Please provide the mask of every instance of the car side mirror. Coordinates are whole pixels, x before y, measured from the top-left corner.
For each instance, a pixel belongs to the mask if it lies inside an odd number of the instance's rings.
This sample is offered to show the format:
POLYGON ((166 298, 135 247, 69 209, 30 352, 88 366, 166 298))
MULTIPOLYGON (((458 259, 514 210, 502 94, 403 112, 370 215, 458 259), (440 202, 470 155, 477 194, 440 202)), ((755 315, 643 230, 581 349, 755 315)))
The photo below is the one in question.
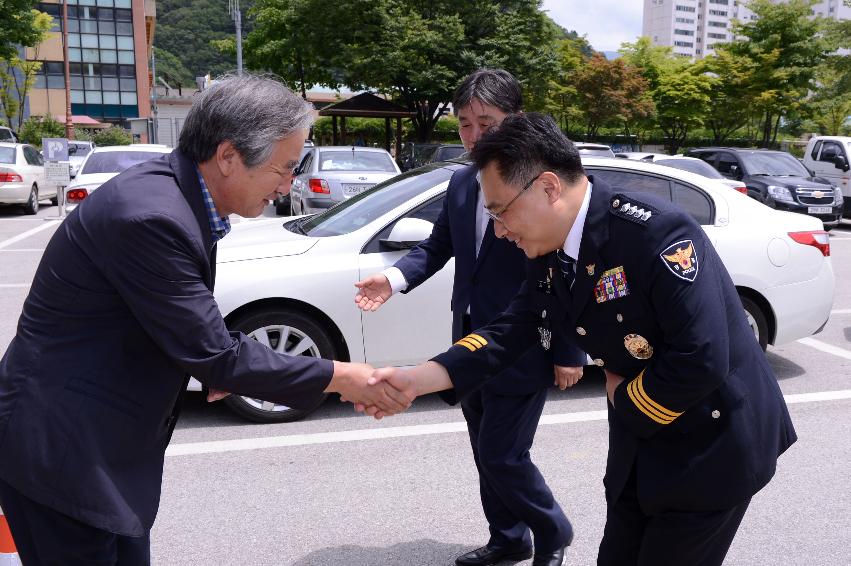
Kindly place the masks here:
POLYGON ((836 168, 840 169, 842 171, 849 171, 849 165, 845 157, 841 155, 838 155, 833 158, 833 162, 836 168))
POLYGON ((428 221, 416 218, 403 218, 395 224, 387 238, 379 241, 381 251, 388 251, 407 250, 412 248, 430 236, 434 225, 428 221))
POLYGON ((733 179, 740 180, 744 177, 738 165, 731 165, 730 167, 729 174, 733 179))

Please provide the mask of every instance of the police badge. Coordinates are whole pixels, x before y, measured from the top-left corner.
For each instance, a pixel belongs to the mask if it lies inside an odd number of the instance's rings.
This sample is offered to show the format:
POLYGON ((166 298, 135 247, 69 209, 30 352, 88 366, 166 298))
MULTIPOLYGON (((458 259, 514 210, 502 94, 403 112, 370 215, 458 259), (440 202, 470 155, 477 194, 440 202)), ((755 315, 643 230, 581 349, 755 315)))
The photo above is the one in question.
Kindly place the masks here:
POLYGON ((643 360, 648 359, 653 356, 653 348, 645 338, 637 334, 629 334, 624 337, 624 343, 627 350, 634 358, 643 360))
POLYGON ((550 349, 552 335, 550 330, 543 327, 538 327, 542 347, 546 350, 550 349))

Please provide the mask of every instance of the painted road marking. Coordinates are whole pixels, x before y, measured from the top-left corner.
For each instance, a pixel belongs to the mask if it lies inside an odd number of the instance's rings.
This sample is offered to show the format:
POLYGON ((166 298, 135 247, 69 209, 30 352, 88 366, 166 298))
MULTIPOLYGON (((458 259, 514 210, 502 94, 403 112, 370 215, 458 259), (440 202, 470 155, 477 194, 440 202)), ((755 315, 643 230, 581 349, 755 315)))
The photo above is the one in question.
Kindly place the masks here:
POLYGON ((59 225, 52 223, 43 223, 43 224, 35 228, 29 230, 9 239, 0 242, 0 249, 5 248, 17 242, 27 238, 37 233, 47 229, 56 227, 59 225))
POLYGON ((851 360, 851 351, 846 349, 831 345, 816 339, 810 338, 803 338, 798 340, 798 342, 823 352, 827 353, 850 360, 851 360))

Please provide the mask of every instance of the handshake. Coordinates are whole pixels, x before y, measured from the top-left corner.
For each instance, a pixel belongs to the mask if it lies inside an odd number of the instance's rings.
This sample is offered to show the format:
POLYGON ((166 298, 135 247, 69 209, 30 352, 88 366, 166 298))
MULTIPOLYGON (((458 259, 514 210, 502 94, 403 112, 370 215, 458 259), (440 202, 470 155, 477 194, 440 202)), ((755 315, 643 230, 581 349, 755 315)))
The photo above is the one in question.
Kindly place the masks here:
POLYGON ((400 413, 408 409, 416 397, 429 391, 420 391, 411 372, 391 367, 376 369, 366 363, 354 363, 334 362, 334 376, 326 391, 339 393, 342 401, 352 402, 357 410, 378 419, 400 413))

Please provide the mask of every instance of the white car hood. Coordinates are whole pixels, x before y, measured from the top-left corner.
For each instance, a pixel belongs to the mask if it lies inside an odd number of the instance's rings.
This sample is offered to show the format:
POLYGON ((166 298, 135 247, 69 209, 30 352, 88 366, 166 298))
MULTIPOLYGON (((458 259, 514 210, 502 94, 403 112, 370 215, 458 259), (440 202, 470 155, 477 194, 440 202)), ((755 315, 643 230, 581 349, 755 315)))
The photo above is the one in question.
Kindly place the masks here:
POLYGON ((318 242, 318 238, 301 235, 290 231, 283 227, 284 221, 277 219, 241 222, 233 225, 231 232, 218 243, 217 263, 221 263, 298 255, 305 253, 318 242))

